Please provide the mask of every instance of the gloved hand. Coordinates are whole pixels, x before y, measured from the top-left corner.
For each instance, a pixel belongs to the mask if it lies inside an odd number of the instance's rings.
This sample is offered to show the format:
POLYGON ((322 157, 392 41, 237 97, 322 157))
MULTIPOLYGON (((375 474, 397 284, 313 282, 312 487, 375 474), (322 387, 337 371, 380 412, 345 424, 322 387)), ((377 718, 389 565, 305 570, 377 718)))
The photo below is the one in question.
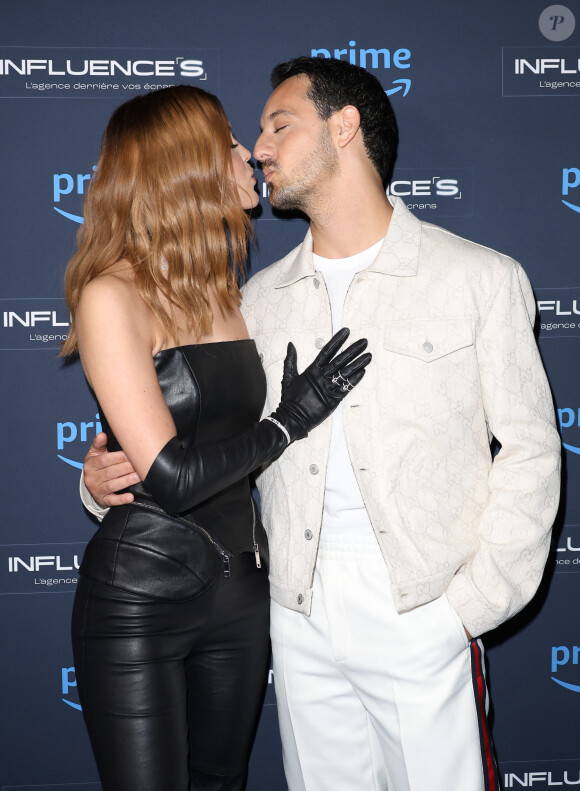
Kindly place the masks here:
POLYGON ((337 355, 338 351, 350 333, 349 328, 343 328, 337 332, 323 348, 312 363, 299 375, 297 368, 297 354, 293 343, 289 343, 283 371, 281 403, 270 418, 280 424, 288 433, 290 441, 303 438, 333 412, 346 395, 360 382, 365 373, 365 369, 372 358, 371 353, 361 354, 367 347, 368 343, 366 339, 361 339, 337 355))

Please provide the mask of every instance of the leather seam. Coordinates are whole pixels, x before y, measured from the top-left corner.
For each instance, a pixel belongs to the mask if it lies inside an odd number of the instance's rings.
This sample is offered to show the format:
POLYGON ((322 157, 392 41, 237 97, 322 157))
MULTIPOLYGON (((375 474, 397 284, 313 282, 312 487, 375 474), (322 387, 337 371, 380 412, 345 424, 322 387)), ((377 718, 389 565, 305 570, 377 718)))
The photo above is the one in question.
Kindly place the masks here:
POLYGON ((116 545, 113 563, 111 581, 112 586, 116 575, 116 570, 118 555, 122 539, 125 532, 127 528, 130 512, 130 508, 127 509, 124 522, 123 527, 121 531, 117 540, 115 541, 116 545))
MULTIPOLYGON (((135 548, 172 562, 196 576, 197 576, 190 566, 187 565, 173 556, 167 555, 154 549, 129 541, 116 541, 117 547, 116 558, 120 547, 122 546, 126 547, 135 548)), ((103 539, 108 540, 114 541, 114 539, 103 539)), ((218 557, 217 553, 214 554, 218 557)))
POLYGON ((199 408, 197 412, 193 434, 191 439, 192 445, 195 443, 195 439, 197 435, 199 424, 201 420, 202 408, 202 394, 197 377, 182 347, 180 347, 180 353, 185 364, 190 373, 196 391, 199 399, 199 408))

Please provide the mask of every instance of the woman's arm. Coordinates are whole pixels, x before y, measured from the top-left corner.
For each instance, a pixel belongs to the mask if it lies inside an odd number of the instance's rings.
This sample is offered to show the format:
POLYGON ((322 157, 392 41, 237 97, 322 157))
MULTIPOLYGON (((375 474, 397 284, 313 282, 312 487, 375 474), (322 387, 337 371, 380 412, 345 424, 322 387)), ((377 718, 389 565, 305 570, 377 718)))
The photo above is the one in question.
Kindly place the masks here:
POLYGON ((158 383, 153 358, 156 339, 150 313, 132 284, 122 277, 112 274, 93 280, 84 290, 75 316, 81 360, 85 374, 116 437, 138 475, 143 479, 159 452, 176 433, 176 428, 158 383))

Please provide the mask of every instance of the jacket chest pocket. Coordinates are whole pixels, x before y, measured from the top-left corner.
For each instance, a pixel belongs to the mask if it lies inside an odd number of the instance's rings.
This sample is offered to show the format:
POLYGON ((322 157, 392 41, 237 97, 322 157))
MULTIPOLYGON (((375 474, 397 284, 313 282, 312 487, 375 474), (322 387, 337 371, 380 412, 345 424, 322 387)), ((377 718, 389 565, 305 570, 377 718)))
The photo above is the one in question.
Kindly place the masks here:
POLYGON ((382 384, 392 395, 396 403, 404 410, 410 410, 423 417, 448 416, 458 413, 473 412, 479 396, 479 380, 474 341, 474 322, 469 318, 451 318, 447 319, 426 319, 389 322, 384 331, 380 370, 382 384))
POLYGON ((427 363, 433 363, 455 352, 473 345, 474 341, 474 331, 473 322, 469 319, 427 319, 390 322, 385 329, 383 346, 386 350, 427 363))

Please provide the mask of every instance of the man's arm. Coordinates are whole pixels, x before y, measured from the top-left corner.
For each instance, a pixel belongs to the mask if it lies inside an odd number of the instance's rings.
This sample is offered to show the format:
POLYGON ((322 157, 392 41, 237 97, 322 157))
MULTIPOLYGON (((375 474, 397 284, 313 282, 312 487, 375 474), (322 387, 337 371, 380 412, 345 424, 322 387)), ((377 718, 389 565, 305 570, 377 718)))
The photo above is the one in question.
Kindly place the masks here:
POLYGON ((535 301, 529 281, 519 265, 513 262, 483 319, 476 343, 483 404, 490 431, 502 445, 489 474, 490 497, 478 529, 479 548, 469 562, 459 570, 448 586, 448 599, 469 631, 477 635, 496 627, 523 608, 535 593, 541 579, 550 544, 550 532, 559 501, 560 469, 560 439, 555 427, 552 397, 533 332, 535 301))
POLYGON ((130 492, 115 494, 119 491, 139 482, 140 478, 122 451, 110 453, 106 450, 107 438, 105 433, 98 433, 85 457, 82 475, 80 481, 80 495, 84 506, 100 520, 104 517, 109 507, 130 503, 134 498, 130 492))

